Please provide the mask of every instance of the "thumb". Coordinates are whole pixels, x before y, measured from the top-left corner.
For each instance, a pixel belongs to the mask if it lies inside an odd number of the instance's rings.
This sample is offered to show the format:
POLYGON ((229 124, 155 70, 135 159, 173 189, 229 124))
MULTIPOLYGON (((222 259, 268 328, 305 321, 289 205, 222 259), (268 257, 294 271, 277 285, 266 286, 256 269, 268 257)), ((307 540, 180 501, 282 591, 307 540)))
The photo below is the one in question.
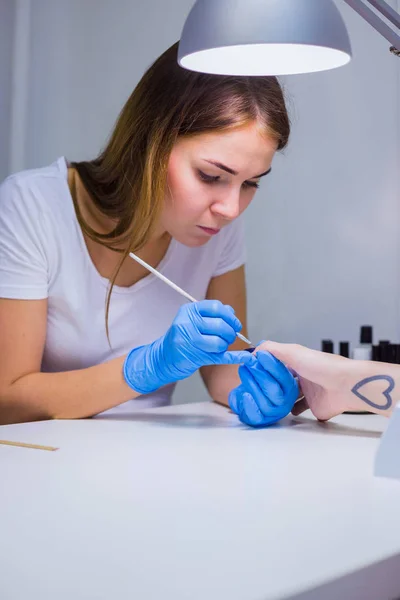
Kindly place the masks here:
POLYGON ((315 379, 315 374, 318 369, 318 365, 321 353, 319 352, 297 344, 284 344, 271 341, 268 341, 257 347, 256 351, 265 351, 269 352, 288 367, 292 371, 301 376, 311 380, 315 379))
POLYGON ((332 379, 336 378, 338 373, 342 370, 343 360, 348 360, 340 356, 329 354, 315 350, 296 344, 284 344, 268 341, 255 350, 265 350, 271 353, 288 367, 300 376, 311 381, 325 385, 332 379))

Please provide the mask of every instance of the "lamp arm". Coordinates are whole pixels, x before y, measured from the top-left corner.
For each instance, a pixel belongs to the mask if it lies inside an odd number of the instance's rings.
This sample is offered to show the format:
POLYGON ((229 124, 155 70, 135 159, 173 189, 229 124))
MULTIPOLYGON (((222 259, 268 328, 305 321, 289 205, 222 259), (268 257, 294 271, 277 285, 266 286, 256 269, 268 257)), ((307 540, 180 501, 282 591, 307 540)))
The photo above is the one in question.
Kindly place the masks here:
POLYGON ((400 31, 400 14, 395 11, 385 0, 366 0, 366 3, 374 7, 380 14, 380 16, 372 10, 361 0, 344 0, 345 2, 386 39, 392 44, 391 51, 395 55, 400 56, 400 35, 396 31, 400 31), (384 17, 390 21, 395 27, 395 31, 384 22, 382 17, 384 17))

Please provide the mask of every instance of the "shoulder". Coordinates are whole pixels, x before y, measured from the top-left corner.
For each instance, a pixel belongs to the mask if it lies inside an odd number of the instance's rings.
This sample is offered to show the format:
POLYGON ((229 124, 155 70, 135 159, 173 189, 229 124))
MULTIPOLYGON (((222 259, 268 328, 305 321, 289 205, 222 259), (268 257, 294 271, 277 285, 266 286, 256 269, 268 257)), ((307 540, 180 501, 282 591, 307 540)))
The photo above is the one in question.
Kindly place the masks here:
POLYGON ((223 228, 222 230, 218 235, 219 239, 218 241, 219 249, 221 253, 227 252, 231 252, 233 248, 238 247, 243 247, 244 245, 245 230, 244 227, 244 216, 242 215, 231 223, 223 228))
POLYGON ((244 230, 244 216, 243 214, 237 218, 232 222, 223 228, 220 234, 224 241, 237 237, 242 237, 244 230))
POLYGON ((59 203, 68 190, 67 185, 67 178, 66 164, 64 159, 59 159, 53 164, 43 168, 26 170, 11 175, 6 178, 0 186, 0 208, 1 212, 15 212, 19 213, 23 211, 26 215, 32 213, 36 215, 45 212, 50 212, 54 211, 54 207, 59 203))
POLYGON ((225 227, 220 233, 221 237, 219 241, 218 258, 216 266, 213 273, 214 277, 218 276, 235 269, 244 264, 246 259, 245 244, 244 217, 242 215, 225 227))

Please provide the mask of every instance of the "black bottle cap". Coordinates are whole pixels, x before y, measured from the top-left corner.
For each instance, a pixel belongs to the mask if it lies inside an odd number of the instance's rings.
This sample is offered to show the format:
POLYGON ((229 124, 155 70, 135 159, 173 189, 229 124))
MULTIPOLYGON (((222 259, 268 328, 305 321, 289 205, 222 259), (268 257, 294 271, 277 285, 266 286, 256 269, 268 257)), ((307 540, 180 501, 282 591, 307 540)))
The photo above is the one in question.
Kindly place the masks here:
POLYGON ((339 347, 339 354, 344 357, 349 357, 349 342, 340 342, 339 347))
POLYGON ((381 361, 381 346, 377 345, 373 345, 375 346, 372 346, 372 360, 375 361, 381 361))
POLYGON ((394 347, 394 351, 395 361, 393 361, 397 364, 400 364, 400 344, 395 344, 394 347))
POLYGON ((390 344, 389 347, 389 362, 395 364, 397 360, 396 351, 396 345, 394 344, 390 344))
POLYGON ((383 344, 380 346, 381 350, 381 360, 382 362, 391 363, 393 359, 393 348, 392 344, 388 343, 390 344, 383 344))
POLYGON ((328 353, 332 353, 334 352, 334 348, 333 341, 331 340, 322 340, 322 344, 321 347, 322 351, 328 353))
POLYGON ((372 326, 368 325, 362 325, 360 329, 360 343, 363 344, 372 344, 373 338, 372 330, 373 332, 372 326))
POLYGON ((395 353, 394 344, 389 344, 389 346, 387 346, 388 352, 388 362, 394 363, 394 362, 396 359, 395 353))

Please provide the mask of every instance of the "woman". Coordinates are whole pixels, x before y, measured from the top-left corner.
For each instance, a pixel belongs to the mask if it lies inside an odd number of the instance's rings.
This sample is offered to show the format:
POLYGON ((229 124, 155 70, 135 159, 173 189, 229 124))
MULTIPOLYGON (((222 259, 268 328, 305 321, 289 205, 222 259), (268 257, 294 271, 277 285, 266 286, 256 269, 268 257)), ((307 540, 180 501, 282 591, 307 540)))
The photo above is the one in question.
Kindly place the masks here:
MULTIPOLYGON (((120 406, 120 410, 167 404, 175 383, 199 368, 212 399, 227 405, 229 392, 240 384, 236 364, 257 362, 235 338, 242 326, 246 333, 246 305, 242 214, 252 200, 261 178, 269 173, 275 152, 284 148, 289 140, 290 125, 281 89, 275 77, 245 78, 212 76, 183 70, 177 64, 177 44, 173 45, 147 71, 122 110, 107 146, 95 160, 69 163, 64 157, 48 167, 13 175, 2 184, 0 194, 0 423, 8 423, 47 418, 83 418, 120 406), (127 256, 131 250, 201 301, 183 306, 182 298, 127 256)), ((290 403, 296 390, 293 377, 283 366, 279 374, 290 389, 290 403)))

